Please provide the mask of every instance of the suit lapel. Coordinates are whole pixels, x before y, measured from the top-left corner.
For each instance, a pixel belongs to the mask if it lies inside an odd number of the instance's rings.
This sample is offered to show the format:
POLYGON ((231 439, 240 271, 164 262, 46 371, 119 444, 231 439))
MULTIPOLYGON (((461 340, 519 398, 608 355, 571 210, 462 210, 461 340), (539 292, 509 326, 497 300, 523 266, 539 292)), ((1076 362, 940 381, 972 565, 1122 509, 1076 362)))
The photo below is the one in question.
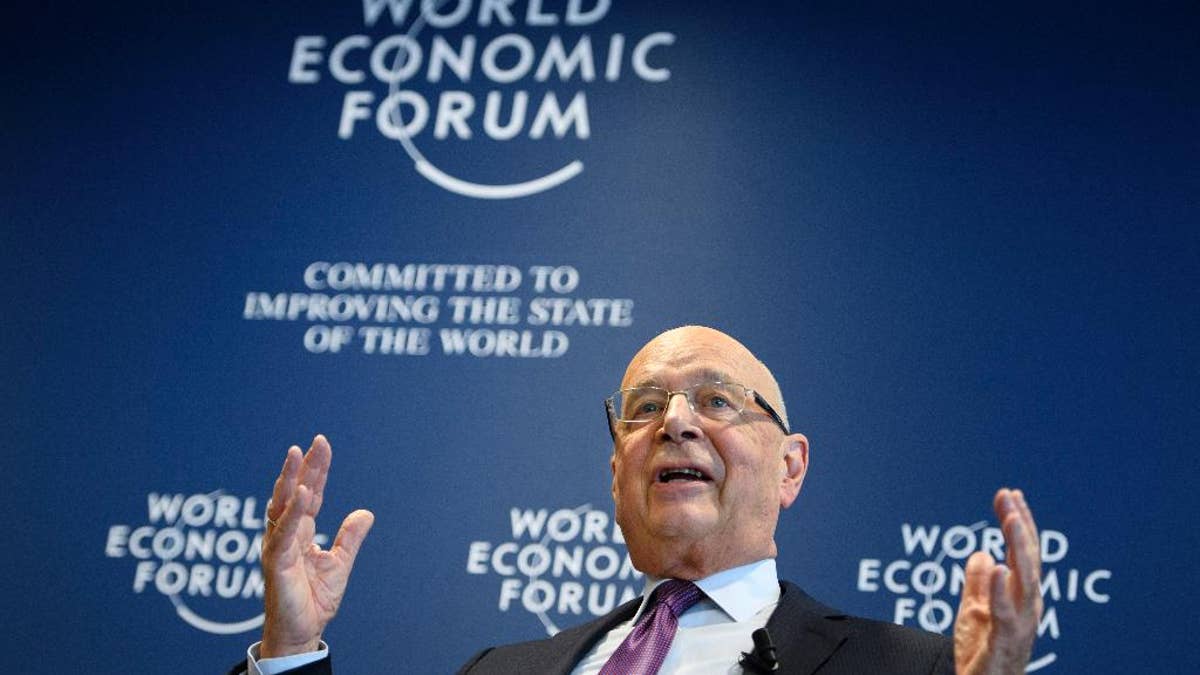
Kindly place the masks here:
POLYGON ((827 661, 849 636, 850 630, 846 622, 841 620, 845 615, 819 603, 791 583, 784 581, 780 583, 782 592, 778 606, 767 623, 767 628, 776 646, 781 675, 809 675, 827 661))

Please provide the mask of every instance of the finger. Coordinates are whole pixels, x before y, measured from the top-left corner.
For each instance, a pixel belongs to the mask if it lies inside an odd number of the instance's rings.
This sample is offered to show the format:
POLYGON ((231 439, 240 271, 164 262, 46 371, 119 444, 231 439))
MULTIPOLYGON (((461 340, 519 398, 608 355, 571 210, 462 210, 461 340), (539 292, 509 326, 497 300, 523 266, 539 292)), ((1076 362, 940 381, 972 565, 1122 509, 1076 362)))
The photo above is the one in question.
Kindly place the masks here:
POLYGON ((997 564, 990 572, 989 586, 990 590, 991 618, 996 629, 995 636, 1002 639, 1014 633, 1016 610, 1008 590, 1011 574, 1007 567, 997 564))
POLYGON ((1032 521, 1032 516, 1019 491, 1014 491, 1012 497, 1017 506, 1016 512, 1010 515, 1007 523, 1006 534, 1010 549, 1009 564, 1020 588, 1014 589, 1014 596, 1019 608, 1027 613, 1040 613, 1040 570, 1041 566, 1040 553, 1040 541, 1032 521))
MULTIPOLYGON (((1013 490, 1013 496, 1026 529, 1035 545, 1040 546, 1040 539, 1038 535, 1038 529, 1034 520, 1032 512, 1021 490, 1013 490)), ((1039 547, 1038 568, 1040 574, 1040 549, 1039 547)))
POLYGON ((278 556, 278 562, 285 564, 290 563, 295 556, 299 554, 301 547, 296 545, 301 523, 307 514, 308 503, 311 499, 311 491, 304 485, 299 485, 296 489, 294 496, 277 521, 277 527, 271 540, 270 552, 272 556, 278 556))
POLYGON ((993 502, 993 508, 999 522, 1003 523, 1008 514, 1016 509, 1015 503, 1012 499, 1012 491, 1007 488, 1000 488, 995 494, 993 502))
MULTIPOLYGON (((1033 516, 1028 509, 1028 503, 1024 508, 1020 507, 1023 500, 1020 490, 1004 490, 1001 506, 996 513, 1000 521, 1008 551, 1008 567, 1015 572, 1019 569, 1027 569, 1031 572, 1037 571, 1039 564, 1038 538, 1037 527, 1033 525, 1033 516)), ((1027 581, 1029 577, 1024 577, 1021 581, 1027 581)))
POLYGON ((353 512, 345 518, 338 532, 331 550, 340 551, 348 566, 352 565, 365 538, 373 525, 374 515, 369 511, 360 509, 353 512))
POLYGON ((997 565, 990 555, 982 551, 977 551, 970 556, 966 565, 964 585, 962 592, 962 598, 964 602, 971 602, 986 603, 990 594, 989 582, 992 569, 997 565))
POLYGON ((1035 570, 1037 566, 1034 561, 1037 556, 1036 544, 1030 538, 1027 529, 1022 526, 1022 513, 1017 503, 1015 491, 1007 488, 1002 488, 996 492, 993 505, 1006 542, 1006 566, 1013 573, 1009 583, 1012 602, 1023 608, 1030 608, 1037 584, 1035 570))
POLYGON ((318 434, 314 439, 310 448, 304 457, 303 467, 300 478, 300 483, 307 486, 313 495, 308 507, 309 515, 316 516, 320 509, 323 499, 323 491, 325 487, 331 462, 332 453, 331 448, 326 438, 322 435, 318 434))
POLYGON ((1024 586, 1029 578, 1021 576, 1021 570, 1029 568, 1030 548, 1030 543, 1018 514, 1010 513, 1002 523, 1001 527, 1006 541, 1006 565, 1015 576, 1015 583, 1024 586))
POLYGON ((293 445, 288 449, 282 469, 274 484, 272 495, 267 504, 267 519, 278 521, 287 506, 294 492, 302 460, 302 455, 299 447, 293 445))
POLYGON ((1036 534, 1032 516, 1027 504, 1024 503, 1023 495, 1020 490, 1012 489, 1003 489, 998 493, 996 513, 1001 522, 1013 515, 1024 523, 1026 534, 1036 534))
MULTIPOLYGON (((998 490, 994 499, 994 508, 998 521, 1005 533, 1006 542, 1011 552, 1012 542, 1009 537, 1010 522, 1020 521, 1023 517, 1016 498, 1016 491, 1006 488, 998 490)), ((1011 567, 1013 560, 1013 555, 1006 555, 1006 560, 1011 567)), ((1025 535, 1028 535, 1028 528, 1023 528, 1025 535)))
POLYGON ((1016 513, 1010 514, 1004 525, 1005 538, 1008 549, 1008 569, 1011 573, 1008 584, 1011 600, 1016 610, 1026 617, 1035 617, 1040 615, 1041 609, 1038 551, 1037 543, 1028 536, 1022 519, 1016 513))

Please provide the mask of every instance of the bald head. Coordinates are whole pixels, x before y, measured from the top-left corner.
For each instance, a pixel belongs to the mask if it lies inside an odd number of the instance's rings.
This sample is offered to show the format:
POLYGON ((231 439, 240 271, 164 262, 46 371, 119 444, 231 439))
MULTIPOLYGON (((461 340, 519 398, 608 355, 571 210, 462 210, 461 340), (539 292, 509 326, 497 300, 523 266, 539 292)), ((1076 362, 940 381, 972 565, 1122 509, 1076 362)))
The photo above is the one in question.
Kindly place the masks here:
POLYGON ((772 405, 787 425, 788 418, 780 387, 770 370, 742 343, 721 331, 704 326, 690 325, 665 331, 648 342, 631 360, 622 380, 621 388, 662 383, 653 380, 658 374, 647 370, 647 364, 653 363, 659 368, 683 369, 694 362, 703 362, 710 371, 704 374, 714 379, 741 384, 758 392, 772 405))

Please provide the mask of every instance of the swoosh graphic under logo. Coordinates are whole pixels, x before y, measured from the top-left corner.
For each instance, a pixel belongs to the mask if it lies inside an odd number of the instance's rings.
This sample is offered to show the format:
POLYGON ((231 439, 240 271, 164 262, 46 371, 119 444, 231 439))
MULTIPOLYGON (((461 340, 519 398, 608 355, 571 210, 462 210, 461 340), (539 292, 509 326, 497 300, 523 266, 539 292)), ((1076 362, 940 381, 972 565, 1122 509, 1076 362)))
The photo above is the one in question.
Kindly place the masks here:
MULTIPOLYGON (((455 177, 440 169, 426 159, 409 136, 402 135, 398 139, 407 155, 414 161, 417 171, 424 177, 445 190, 468 197, 484 199, 509 199, 527 196, 553 188, 573 178, 583 171, 583 163, 577 159, 557 170, 537 178, 519 183, 495 185, 480 184, 455 177)), ((413 40, 425 24, 423 13, 415 19, 406 34, 413 40)), ((393 73, 404 65, 402 58, 407 56, 407 50, 398 50, 393 66, 393 73)), ((389 83, 389 95, 399 91, 399 81, 389 83)), ((435 0, 433 6, 435 10, 448 0, 435 0)), ((395 117, 399 117, 398 111, 393 111, 395 117)))
POLYGON ((174 605, 177 613, 185 622, 200 630, 214 634, 227 635, 242 633, 263 626, 265 615, 260 614, 253 618, 238 622, 228 623, 215 622, 201 617, 187 607, 177 595, 170 595, 170 599, 174 605))

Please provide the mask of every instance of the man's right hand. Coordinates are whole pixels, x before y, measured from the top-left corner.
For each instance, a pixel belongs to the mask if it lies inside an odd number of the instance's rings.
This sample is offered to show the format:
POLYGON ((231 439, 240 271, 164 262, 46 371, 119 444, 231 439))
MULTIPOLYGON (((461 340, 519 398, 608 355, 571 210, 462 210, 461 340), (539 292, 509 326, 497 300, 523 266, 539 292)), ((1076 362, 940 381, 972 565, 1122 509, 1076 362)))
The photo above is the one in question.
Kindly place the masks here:
POLYGON ((303 454, 298 446, 290 447, 267 509, 268 522, 262 545, 262 562, 265 578, 265 620, 259 658, 277 657, 318 650, 323 629, 334 616, 342 599, 355 558, 374 521, 373 513, 358 509, 345 518, 330 550, 323 550, 314 542, 315 518, 320 509, 332 455, 330 445, 323 435, 317 435, 307 453, 303 454))

